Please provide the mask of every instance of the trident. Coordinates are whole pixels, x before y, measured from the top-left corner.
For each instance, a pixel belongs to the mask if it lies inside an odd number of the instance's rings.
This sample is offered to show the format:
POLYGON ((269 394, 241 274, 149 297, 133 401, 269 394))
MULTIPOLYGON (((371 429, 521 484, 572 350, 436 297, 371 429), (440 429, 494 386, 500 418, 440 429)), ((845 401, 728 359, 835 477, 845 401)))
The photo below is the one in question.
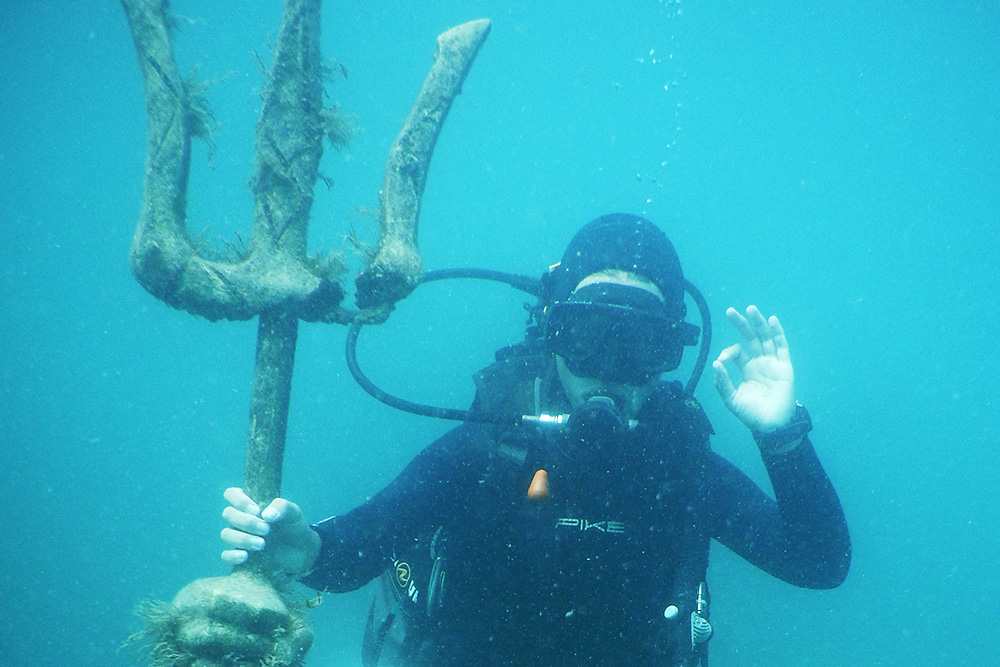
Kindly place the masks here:
MULTIPOLYGON (((141 214, 129 253, 132 272, 145 289, 167 304, 213 321, 259 318, 243 488, 262 508, 279 494, 298 321, 340 323, 385 321, 395 302, 414 290, 424 273, 416 239, 419 209, 431 156, 443 122, 490 28, 489 20, 471 21, 438 36, 435 60, 387 160, 380 198, 379 243, 356 282, 356 309, 344 306, 343 264, 329 257, 307 256, 307 227, 324 139, 343 144, 351 134, 337 109, 324 108, 320 48, 320 0, 286 0, 273 57, 264 88, 255 141, 255 165, 250 184, 255 201, 251 236, 245 253, 232 261, 204 257, 184 229, 191 137, 207 138, 210 117, 199 85, 178 75, 169 32, 170 19, 164 0, 121 0, 133 35, 145 88, 148 140, 141 214)), ((139 610, 148 624, 134 639, 146 645, 147 658, 155 665, 300 665, 313 637, 300 607, 287 604, 273 576, 252 561, 229 576, 196 580, 180 591, 172 603, 149 603, 139 610)))

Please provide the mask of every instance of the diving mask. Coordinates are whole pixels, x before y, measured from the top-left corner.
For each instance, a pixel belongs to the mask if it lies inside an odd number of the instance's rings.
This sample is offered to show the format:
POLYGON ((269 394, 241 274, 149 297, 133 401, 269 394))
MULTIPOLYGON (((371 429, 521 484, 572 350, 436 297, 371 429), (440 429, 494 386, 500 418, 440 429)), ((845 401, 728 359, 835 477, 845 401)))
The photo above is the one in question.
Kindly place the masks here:
POLYGON ((641 385, 663 372, 672 370, 679 365, 683 346, 697 344, 699 328, 683 321, 683 302, 680 318, 670 317, 663 301, 656 295, 642 288, 607 282, 589 284, 576 290, 569 299, 551 305, 546 314, 545 339, 549 351, 563 357, 570 372, 580 377, 596 378, 606 382, 641 385))

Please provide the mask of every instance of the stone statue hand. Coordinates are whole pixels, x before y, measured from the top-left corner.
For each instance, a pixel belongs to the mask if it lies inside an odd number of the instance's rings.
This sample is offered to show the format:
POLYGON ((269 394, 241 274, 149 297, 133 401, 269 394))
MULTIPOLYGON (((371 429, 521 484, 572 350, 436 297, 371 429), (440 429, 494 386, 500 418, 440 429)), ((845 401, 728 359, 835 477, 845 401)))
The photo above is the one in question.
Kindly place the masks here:
POLYGON ((773 316, 766 320, 755 305, 747 308, 745 318, 733 308, 727 309, 726 316, 744 338, 744 345, 738 343, 726 348, 713 363, 715 385, 727 408, 755 433, 764 433, 787 425, 795 411, 794 374, 786 336, 777 317, 773 316), (740 371, 742 379, 738 387, 734 386, 724 365, 732 361, 740 371))
POLYGON ((146 638, 151 645, 150 652, 154 667, 169 665, 190 665, 200 667, 223 667, 227 665, 271 665, 285 667, 299 667, 312 642, 313 635, 304 615, 304 608, 288 605, 281 595, 267 580, 248 570, 240 570, 230 575, 196 580, 181 590, 170 604, 163 603, 149 607, 143 612, 147 619, 146 638))
POLYGON ((183 588, 170 604, 160 603, 147 606, 142 613, 147 618, 147 627, 142 637, 147 642, 152 665, 194 665, 200 667, 219 667, 236 664, 272 665, 286 667, 299 667, 314 637, 304 615, 306 605, 288 603, 288 593, 275 588, 274 582, 308 571, 315 564, 321 540, 305 521, 299 506, 279 498, 263 510, 239 488, 229 488, 224 494, 229 504, 223 513, 227 526, 222 532, 222 538, 230 548, 223 553, 223 560, 233 566, 247 562, 251 552, 257 553, 253 567, 241 568, 229 575, 196 580, 183 588))
POLYGON ((229 504, 222 513, 227 526, 222 530, 221 537, 230 548, 222 552, 223 561, 234 566, 247 562, 250 552, 259 552, 265 560, 265 571, 278 572, 294 576, 304 574, 312 568, 319 554, 320 538, 305 519, 300 508, 293 502, 280 498, 274 500, 263 510, 239 488, 231 487, 223 494, 229 504))

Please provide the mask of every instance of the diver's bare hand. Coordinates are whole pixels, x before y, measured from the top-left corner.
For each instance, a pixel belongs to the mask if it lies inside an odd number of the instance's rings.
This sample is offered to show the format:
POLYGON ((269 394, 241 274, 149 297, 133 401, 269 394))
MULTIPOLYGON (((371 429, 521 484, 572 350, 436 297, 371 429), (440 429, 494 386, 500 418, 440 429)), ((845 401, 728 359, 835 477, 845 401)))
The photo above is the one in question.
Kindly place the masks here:
POLYGON ((747 307, 746 318, 732 308, 727 309, 727 317, 745 340, 744 345, 738 343, 726 348, 713 363, 715 385, 727 408, 754 432, 761 433, 780 428, 789 422, 795 410, 794 375, 786 336, 777 317, 773 316, 766 320, 755 305, 747 307), (734 386, 724 365, 732 361, 740 371, 742 379, 738 387, 734 386))
POLYGON ((229 504, 222 513, 227 526, 221 532, 222 539, 230 548, 222 552, 222 560, 233 566, 246 562, 250 552, 262 552, 272 568, 293 575, 307 573, 314 565, 320 549, 320 538, 305 519, 299 507, 293 502, 280 498, 274 500, 263 510, 238 487, 230 487, 223 494, 229 504))

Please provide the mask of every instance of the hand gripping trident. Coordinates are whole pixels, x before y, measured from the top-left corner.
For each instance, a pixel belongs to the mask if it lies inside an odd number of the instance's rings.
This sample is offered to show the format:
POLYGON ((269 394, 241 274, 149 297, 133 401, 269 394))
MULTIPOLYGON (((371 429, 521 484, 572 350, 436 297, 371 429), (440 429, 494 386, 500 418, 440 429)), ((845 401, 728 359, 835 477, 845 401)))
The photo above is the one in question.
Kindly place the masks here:
MULTIPOLYGON (((207 133, 207 114, 196 85, 178 75, 169 33, 169 20, 164 0, 121 0, 132 32, 144 81, 148 121, 148 145, 140 220, 131 245, 130 262, 135 277, 150 293, 172 306, 214 321, 260 318, 249 422, 244 489, 262 508, 279 494, 298 321, 348 323, 356 318, 382 322, 396 301, 406 296, 421 279, 423 268, 417 245, 417 220, 429 163, 442 124, 491 26, 486 19, 464 24, 439 35, 435 61, 388 158, 380 200, 379 245, 356 282, 358 311, 343 306, 342 265, 327 258, 306 256, 308 219, 325 138, 343 137, 343 120, 336 110, 324 108, 320 48, 320 0, 286 0, 274 54, 265 85, 255 144, 255 166, 250 182, 255 201, 251 237, 245 255, 231 262, 204 257, 185 231, 185 215, 191 139, 207 133)), ((150 649, 151 661, 171 664, 184 659, 209 661, 222 648, 274 664, 298 664, 312 639, 303 619, 280 612, 282 601, 259 590, 261 573, 252 567, 228 577, 192 582, 172 604, 147 609, 147 637, 163 647, 150 649), (282 641, 251 641, 239 630, 227 635, 216 626, 245 616, 248 608, 256 615, 271 613, 282 628, 282 641)))

